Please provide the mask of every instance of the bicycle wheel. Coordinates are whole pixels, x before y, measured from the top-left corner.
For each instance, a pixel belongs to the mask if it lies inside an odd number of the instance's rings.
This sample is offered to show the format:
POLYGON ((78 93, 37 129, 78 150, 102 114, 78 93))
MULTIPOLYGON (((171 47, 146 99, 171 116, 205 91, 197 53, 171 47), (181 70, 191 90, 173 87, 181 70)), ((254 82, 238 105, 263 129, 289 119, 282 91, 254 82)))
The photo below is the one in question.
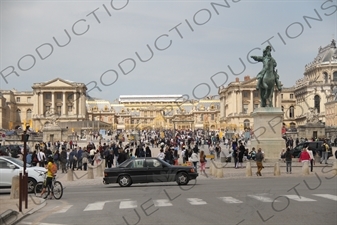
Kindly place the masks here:
POLYGON ((54 198, 58 200, 59 199, 62 197, 63 193, 63 187, 61 183, 62 182, 56 181, 55 182, 53 188, 53 194, 54 198))
POLYGON ((43 195, 44 196, 41 196, 41 192, 42 192, 44 186, 44 182, 39 182, 35 185, 34 190, 35 196, 41 197, 45 199, 46 199, 50 192, 49 188, 47 188, 43 195))

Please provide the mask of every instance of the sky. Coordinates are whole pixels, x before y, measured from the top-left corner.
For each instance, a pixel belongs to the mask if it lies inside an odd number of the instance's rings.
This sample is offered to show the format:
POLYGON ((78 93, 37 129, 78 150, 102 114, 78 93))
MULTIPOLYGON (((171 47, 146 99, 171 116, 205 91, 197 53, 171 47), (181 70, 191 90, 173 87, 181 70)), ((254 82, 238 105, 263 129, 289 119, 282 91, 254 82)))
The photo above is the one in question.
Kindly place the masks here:
POLYGON ((127 0, 98 1, 94 0, 50 1, 1 0, 0 47, 0 90, 32 91, 33 83, 46 82, 58 77, 63 79, 86 84, 89 96, 113 101, 121 95, 153 95, 182 94, 191 99, 199 99, 209 95, 217 95, 220 85, 226 86, 238 77, 241 81, 246 76, 255 77, 262 68, 262 64, 253 62, 249 56, 255 55, 260 56, 264 48, 269 44, 273 47, 272 56, 275 58, 280 79, 284 87, 291 87, 303 76, 305 65, 313 61, 317 55, 319 47, 328 45, 337 35, 337 0, 257 0, 200 1, 156 0, 139 1, 127 0))

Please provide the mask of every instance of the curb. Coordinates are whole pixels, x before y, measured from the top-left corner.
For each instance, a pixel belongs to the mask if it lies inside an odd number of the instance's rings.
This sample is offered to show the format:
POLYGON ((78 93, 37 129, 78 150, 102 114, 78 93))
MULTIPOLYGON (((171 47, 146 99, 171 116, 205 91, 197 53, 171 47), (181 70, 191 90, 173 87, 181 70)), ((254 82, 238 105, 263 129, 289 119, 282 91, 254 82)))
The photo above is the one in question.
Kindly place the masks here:
POLYGON ((0 225, 13 225, 19 222, 28 216, 34 213, 44 207, 46 204, 47 203, 45 199, 41 199, 40 202, 40 204, 36 205, 37 206, 33 208, 24 213, 24 214, 14 210, 8 210, 4 213, 0 215, 0 225), (13 221, 10 221, 10 220, 14 215, 17 218, 13 221), (11 212, 8 212, 9 211, 11 212), (7 215, 4 215, 5 214, 7 215))

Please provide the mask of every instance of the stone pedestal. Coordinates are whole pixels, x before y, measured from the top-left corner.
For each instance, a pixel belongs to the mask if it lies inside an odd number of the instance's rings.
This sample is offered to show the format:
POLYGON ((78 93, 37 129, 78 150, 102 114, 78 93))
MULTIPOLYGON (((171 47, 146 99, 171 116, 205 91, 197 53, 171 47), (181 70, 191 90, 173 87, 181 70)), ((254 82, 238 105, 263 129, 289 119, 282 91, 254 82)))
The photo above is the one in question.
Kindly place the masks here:
POLYGON ((268 107, 262 107, 254 110, 252 114, 254 121, 254 128, 253 126, 254 138, 251 142, 251 147, 255 147, 257 152, 260 147, 264 153, 265 159, 269 162, 278 160, 280 156, 280 153, 285 146, 285 141, 282 137, 282 133, 283 117, 284 112, 280 108, 268 107))

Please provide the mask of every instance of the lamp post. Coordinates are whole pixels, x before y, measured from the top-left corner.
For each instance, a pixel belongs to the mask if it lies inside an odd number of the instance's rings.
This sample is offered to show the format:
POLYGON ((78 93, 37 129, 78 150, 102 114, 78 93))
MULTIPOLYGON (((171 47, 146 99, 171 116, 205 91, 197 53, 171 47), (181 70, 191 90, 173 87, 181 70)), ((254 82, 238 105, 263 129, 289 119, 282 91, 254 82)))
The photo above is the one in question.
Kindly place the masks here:
POLYGON ((23 134, 22 136, 22 140, 24 143, 23 162, 23 176, 21 172, 20 175, 20 185, 19 204, 19 211, 22 212, 22 202, 24 199, 25 203, 25 207, 27 210, 28 206, 28 185, 27 187, 28 181, 28 175, 26 171, 26 165, 27 147, 27 143, 29 136, 29 134, 27 134, 28 129, 29 131, 30 126, 28 125, 26 125, 26 129, 23 134))

